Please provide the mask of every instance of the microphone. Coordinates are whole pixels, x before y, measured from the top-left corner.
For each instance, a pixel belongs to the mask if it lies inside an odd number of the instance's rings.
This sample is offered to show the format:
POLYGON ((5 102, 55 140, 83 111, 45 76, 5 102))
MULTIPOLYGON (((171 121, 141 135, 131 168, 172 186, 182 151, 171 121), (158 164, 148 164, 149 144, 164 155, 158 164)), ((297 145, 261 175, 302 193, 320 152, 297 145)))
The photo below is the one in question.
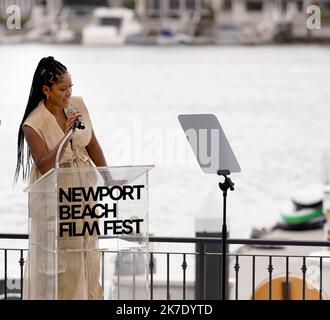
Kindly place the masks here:
MULTIPOLYGON (((73 129, 77 128, 82 130, 85 129, 85 125, 81 117, 77 118, 74 124, 74 125, 73 129)), ((64 107, 64 112, 67 117, 68 117, 68 115, 72 113, 77 111, 74 107, 70 105, 71 106, 69 106, 65 108, 64 107)))

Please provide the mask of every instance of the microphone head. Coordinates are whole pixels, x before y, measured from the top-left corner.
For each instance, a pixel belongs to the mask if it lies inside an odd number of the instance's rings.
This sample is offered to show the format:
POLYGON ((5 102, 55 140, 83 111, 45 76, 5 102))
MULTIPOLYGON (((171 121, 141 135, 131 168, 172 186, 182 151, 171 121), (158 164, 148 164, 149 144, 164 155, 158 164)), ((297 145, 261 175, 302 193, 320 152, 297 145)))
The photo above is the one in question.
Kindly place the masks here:
POLYGON ((78 122, 76 126, 77 126, 78 129, 83 130, 85 129, 85 126, 83 122, 81 121, 76 121, 78 122))
POLYGON ((76 111, 74 107, 70 105, 68 107, 64 108, 64 112, 67 117, 68 117, 69 114, 74 112, 76 111))

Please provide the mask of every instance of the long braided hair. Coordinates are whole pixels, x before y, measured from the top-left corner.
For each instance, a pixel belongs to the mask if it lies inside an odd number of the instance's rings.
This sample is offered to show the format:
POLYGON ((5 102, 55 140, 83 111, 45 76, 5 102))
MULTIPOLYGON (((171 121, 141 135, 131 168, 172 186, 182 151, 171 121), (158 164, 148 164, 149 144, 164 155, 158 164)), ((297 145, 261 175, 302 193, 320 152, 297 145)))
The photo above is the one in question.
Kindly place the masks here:
POLYGON ((54 59, 54 58, 50 56, 44 58, 40 60, 34 74, 31 88, 28 101, 23 118, 20 124, 18 133, 17 150, 17 164, 15 173, 14 182, 17 182, 19 177, 20 171, 22 168, 24 182, 29 176, 31 161, 31 154, 28 146, 26 147, 27 151, 27 156, 25 162, 24 149, 25 144, 24 141, 24 134, 22 128, 24 122, 32 111, 38 106, 39 102, 45 98, 45 94, 43 93, 42 86, 45 85, 51 88, 54 83, 56 83, 63 74, 67 73, 67 68, 62 64, 54 59))

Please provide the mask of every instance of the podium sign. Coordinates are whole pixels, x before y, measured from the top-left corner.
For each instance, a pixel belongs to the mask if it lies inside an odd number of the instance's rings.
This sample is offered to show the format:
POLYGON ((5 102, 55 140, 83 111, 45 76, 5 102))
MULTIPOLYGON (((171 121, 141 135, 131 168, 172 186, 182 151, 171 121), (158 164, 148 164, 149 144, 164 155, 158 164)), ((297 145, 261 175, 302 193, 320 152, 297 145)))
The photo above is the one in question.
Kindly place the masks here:
POLYGON ((85 294, 94 278, 102 285, 105 299, 145 299, 149 297, 148 265, 148 173, 154 166, 128 166, 130 167, 88 168, 65 168, 53 169, 32 184, 26 189, 29 197, 29 244, 27 293, 30 299, 89 299, 85 294), (111 175, 112 182, 103 178, 111 175), (126 292, 130 292, 129 298, 126 292))

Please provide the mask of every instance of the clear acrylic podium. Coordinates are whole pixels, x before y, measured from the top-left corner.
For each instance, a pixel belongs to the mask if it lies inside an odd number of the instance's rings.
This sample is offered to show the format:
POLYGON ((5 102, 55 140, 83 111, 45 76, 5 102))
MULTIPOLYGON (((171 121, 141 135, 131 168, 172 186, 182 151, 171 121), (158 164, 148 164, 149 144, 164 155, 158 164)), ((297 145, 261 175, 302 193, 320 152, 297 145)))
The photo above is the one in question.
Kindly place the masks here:
POLYGON ((27 265, 26 291, 29 299, 89 299, 82 293, 90 281, 98 282, 104 292, 104 299, 116 300, 129 299, 149 299, 148 235, 148 173, 154 166, 127 166, 128 167, 90 168, 65 168, 53 169, 32 184, 27 189, 29 200, 29 251, 27 265), (109 172, 113 180, 103 180, 109 172))

